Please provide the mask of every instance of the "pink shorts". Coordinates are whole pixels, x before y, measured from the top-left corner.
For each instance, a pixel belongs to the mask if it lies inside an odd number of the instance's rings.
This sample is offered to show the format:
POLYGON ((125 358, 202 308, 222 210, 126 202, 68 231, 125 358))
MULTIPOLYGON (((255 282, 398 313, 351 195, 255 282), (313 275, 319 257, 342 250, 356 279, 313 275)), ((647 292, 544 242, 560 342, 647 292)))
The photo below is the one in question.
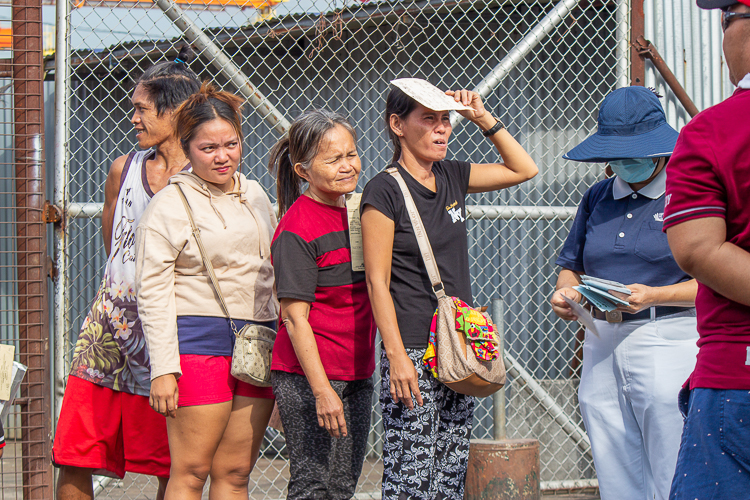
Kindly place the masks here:
POLYGON ((238 380, 230 375, 231 361, 231 356, 214 356, 186 354, 180 356, 182 375, 178 380, 178 406, 183 407, 213 404, 231 401, 234 396, 240 396, 253 398, 274 399, 271 387, 264 388, 255 386, 238 380))

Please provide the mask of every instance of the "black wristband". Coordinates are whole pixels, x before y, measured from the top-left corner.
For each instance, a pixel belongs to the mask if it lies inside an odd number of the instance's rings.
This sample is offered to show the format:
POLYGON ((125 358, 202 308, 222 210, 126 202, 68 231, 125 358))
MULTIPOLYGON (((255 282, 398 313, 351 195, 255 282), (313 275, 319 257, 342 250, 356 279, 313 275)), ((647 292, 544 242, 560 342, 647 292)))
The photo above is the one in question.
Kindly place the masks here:
POLYGON ((492 127, 486 131, 482 132, 485 137, 490 137, 498 132, 505 127, 503 123, 501 121, 497 120, 496 124, 492 127))

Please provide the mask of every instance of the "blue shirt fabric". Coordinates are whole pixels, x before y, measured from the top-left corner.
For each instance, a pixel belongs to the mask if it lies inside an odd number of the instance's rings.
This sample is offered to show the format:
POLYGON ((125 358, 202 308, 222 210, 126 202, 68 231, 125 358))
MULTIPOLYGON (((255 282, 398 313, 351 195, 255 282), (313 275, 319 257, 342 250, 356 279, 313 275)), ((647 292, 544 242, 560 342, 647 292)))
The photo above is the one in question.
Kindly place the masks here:
POLYGON ((663 169, 652 182, 638 192, 633 192, 627 183, 616 177, 599 182, 587 190, 581 202, 574 222, 556 264, 579 273, 627 284, 637 283, 654 287, 671 285, 692 279, 676 263, 669 248, 666 234, 662 232, 664 205, 664 188, 667 174, 663 169))
MULTIPOLYGON (((232 356, 236 337, 231 328, 229 319, 224 317, 178 316, 177 320, 179 351, 181 355, 187 354, 215 356, 232 356)), ((269 327, 276 330, 276 321, 260 322, 233 319, 235 326, 238 332, 247 324, 256 324, 269 327)))

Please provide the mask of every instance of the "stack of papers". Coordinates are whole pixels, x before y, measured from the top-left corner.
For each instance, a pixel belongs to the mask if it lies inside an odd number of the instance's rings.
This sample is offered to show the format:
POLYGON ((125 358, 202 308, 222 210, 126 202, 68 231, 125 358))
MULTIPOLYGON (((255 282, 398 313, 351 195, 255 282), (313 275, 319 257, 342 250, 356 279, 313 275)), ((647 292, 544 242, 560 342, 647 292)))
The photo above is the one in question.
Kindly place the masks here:
POLYGON ((621 299, 609 293, 610 290, 622 293, 630 296, 632 292, 624 285, 618 282, 611 281, 584 275, 582 275, 582 285, 572 287, 579 292, 593 305, 599 310, 607 312, 614 311, 620 305, 628 306, 629 302, 621 299))

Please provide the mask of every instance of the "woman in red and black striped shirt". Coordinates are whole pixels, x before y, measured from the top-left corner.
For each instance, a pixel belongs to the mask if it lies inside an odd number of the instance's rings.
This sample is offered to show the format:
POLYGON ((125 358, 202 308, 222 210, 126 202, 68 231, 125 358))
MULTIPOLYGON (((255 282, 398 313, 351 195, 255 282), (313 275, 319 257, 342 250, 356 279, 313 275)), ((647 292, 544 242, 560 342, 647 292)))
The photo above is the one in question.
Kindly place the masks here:
POLYGON ((272 381, 285 434, 290 460, 288 499, 309 498, 319 492, 327 498, 352 498, 364 461, 372 407, 375 325, 367 292, 364 272, 353 271, 345 195, 356 188, 361 166, 357 151, 355 131, 343 116, 324 110, 312 110, 294 120, 287 137, 278 142, 272 151, 269 168, 276 173, 279 210, 281 218, 272 243, 272 254, 278 298, 281 304, 281 321, 272 357, 272 381), (304 183, 308 183, 307 190, 300 192, 304 183))

